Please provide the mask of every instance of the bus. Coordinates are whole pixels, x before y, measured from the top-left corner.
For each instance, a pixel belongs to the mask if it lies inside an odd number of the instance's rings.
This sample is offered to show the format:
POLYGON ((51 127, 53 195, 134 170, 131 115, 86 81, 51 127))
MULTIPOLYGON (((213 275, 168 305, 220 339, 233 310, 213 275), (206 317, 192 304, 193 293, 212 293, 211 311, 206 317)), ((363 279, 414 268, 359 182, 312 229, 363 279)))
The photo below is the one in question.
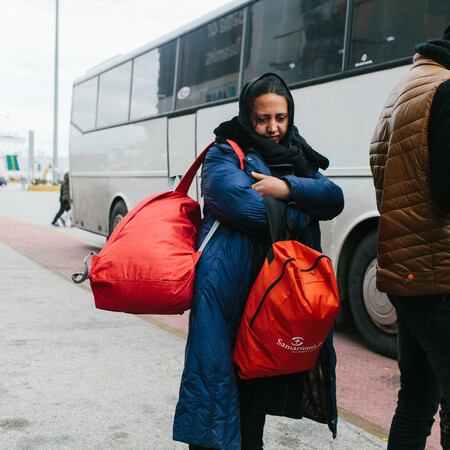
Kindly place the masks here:
MULTIPOLYGON (((362 336, 373 350, 391 357, 396 356, 396 334, 395 311, 385 295, 375 289, 375 274, 378 217, 368 155, 370 140, 384 104, 391 90, 411 66, 415 44, 441 37, 450 20, 450 2, 438 0, 234 0, 213 12, 165 36, 124 55, 120 55, 94 68, 74 81, 69 148, 73 222, 75 226, 107 237, 128 211, 141 200, 151 194, 171 189, 202 150, 214 139, 213 130, 221 122, 237 115, 239 91, 247 81, 266 72, 275 72, 284 78, 292 91, 296 107, 295 121, 300 132, 313 147, 331 160, 325 174, 343 189, 346 203, 343 213, 332 221, 322 223, 323 251, 332 259, 337 276, 342 306, 340 320, 352 317, 362 336)), ((199 179, 191 186, 190 195, 200 201, 199 179)))

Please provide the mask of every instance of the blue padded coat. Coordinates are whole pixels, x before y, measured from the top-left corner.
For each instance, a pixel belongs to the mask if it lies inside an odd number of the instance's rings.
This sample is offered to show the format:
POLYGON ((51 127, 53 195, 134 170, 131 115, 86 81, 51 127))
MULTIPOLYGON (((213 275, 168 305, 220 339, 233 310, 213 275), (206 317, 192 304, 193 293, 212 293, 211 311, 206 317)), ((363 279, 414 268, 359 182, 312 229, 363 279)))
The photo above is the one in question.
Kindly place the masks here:
MULTIPOLYGON (((232 351, 240 321, 255 275, 262 264, 269 245, 269 233, 265 206, 262 197, 252 186, 255 181, 250 172, 271 175, 271 171, 256 152, 249 150, 244 159, 244 170, 240 170, 238 157, 229 145, 216 143, 207 153, 202 170, 202 192, 205 204, 203 221, 198 240, 199 246, 216 218, 221 224, 204 250, 197 264, 192 308, 185 354, 185 363, 175 415, 173 433, 174 440, 217 449, 240 449, 240 422, 237 383, 232 351)), ((296 378, 271 377, 264 380, 264 393, 272 384, 278 388, 289 383, 300 385, 306 401, 295 400, 288 411, 276 405, 263 405, 261 412, 292 417, 308 417, 327 424, 335 437, 337 418, 335 382, 336 358, 330 333, 321 351, 317 370, 313 369, 296 378)), ((343 195, 340 188, 318 172, 314 178, 301 178, 291 175, 280 177, 289 183, 291 190, 289 201, 297 202, 302 212, 293 209, 292 214, 299 214, 298 233, 303 243, 320 251, 320 230, 318 221, 332 219, 343 210, 343 195), (315 218, 308 224, 307 214, 315 218)), ((273 399, 280 395, 274 391, 273 399)))

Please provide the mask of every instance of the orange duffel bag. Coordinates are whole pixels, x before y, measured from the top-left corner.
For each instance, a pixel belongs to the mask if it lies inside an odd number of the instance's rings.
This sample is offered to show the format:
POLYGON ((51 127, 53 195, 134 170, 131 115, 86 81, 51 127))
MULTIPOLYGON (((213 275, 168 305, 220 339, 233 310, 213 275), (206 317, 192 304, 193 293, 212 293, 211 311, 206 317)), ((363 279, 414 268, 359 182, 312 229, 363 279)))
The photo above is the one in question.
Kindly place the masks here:
POLYGON ((285 204, 270 197, 264 197, 272 239, 273 243, 251 290, 239 328, 233 354, 240 378, 247 379, 294 373, 310 369, 315 366, 320 350, 335 321, 339 307, 339 297, 337 285, 331 261, 328 257, 292 239, 295 226, 290 222, 285 204), (286 240, 281 240, 286 231, 291 237, 286 240))
MULTIPOLYGON (((196 239, 201 220, 200 205, 187 195, 190 186, 212 142, 199 156, 188 170, 174 191, 168 191, 150 196, 139 203, 121 220, 98 255, 91 252, 85 259, 85 272, 72 274, 72 279, 76 284, 81 283, 89 277, 96 308, 127 313, 148 314, 179 314, 191 308, 196 263, 201 255, 201 250, 196 251, 196 239), (92 262, 90 272, 86 261, 92 254, 92 262)), ((242 170, 244 154, 234 141, 228 141, 238 155, 242 170)), ((218 224, 217 222, 202 242, 202 249, 213 233, 218 224)))

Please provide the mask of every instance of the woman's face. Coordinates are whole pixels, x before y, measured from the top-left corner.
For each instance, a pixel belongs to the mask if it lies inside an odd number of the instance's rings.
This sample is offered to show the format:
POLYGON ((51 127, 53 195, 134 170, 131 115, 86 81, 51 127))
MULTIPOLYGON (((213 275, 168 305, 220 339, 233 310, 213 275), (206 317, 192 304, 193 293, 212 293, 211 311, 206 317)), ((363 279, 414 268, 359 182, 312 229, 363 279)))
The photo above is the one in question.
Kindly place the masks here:
POLYGON ((284 138, 288 128, 288 104, 286 98, 274 93, 269 93, 257 97, 254 102, 251 118, 254 129, 260 136, 278 143, 284 138))

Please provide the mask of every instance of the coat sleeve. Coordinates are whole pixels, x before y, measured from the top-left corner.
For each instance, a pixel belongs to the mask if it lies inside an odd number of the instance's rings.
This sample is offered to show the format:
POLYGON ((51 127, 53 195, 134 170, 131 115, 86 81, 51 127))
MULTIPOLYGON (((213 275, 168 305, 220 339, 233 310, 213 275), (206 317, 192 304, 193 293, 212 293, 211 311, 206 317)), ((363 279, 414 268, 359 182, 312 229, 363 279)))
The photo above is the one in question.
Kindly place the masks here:
POLYGON ((297 177, 292 175, 281 177, 290 185, 291 191, 288 201, 293 201, 298 204, 301 210, 319 220, 331 220, 342 212, 344 205, 344 198, 342 189, 318 171, 313 178, 309 178, 297 177))
POLYGON ((268 228, 266 211, 262 197, 258 192, 252 189, 252 182, 248 174, 239 168, 238 158, 231 148, 229 152, 214 145, 208 152, 203 164, 201 185, 205 204, 215 218, 229 226, 248 233, 268 233, 268 228))
POLYGON ((450 149, 449 145, 450 141, 450 79, 438 87, 434 96, 430 112, 428 140, 429 141, 430 161, 432 173, 432 184, 434 193, 440 205, 446 212, 450 212, 450 149))

